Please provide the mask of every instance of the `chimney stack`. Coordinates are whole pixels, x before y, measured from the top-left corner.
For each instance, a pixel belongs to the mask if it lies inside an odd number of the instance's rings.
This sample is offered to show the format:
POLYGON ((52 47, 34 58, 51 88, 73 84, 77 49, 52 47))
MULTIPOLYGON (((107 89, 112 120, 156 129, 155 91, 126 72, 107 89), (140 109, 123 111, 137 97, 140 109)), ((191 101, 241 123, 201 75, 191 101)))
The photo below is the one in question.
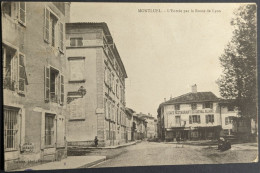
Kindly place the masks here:
POLYGON ((197 85, 195 84, 196 85, 192 85, 192 93, 197 93, 197 85))

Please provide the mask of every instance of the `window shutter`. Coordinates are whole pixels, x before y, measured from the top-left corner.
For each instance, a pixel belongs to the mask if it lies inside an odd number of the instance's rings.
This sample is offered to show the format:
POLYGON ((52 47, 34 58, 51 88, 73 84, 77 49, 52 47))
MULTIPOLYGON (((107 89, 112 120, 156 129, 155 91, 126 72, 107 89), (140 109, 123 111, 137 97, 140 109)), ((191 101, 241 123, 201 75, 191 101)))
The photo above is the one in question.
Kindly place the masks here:
POLYGON ((226 117, 225 120, 225 125, 229 124, 228 123, 228 117, 226 117))
POLYGON ((50 22, 50 11, 46 8, 45 7, 45 11, 44 16, 45 14, 44 19, 44 40, 48 43, 50 43, 50 36, 49 32, 50 22))
POLYGON ((64 76, 62 75, 60 75, 60 104, 63 105, 64 105, 64 76))
POLYGON ((202 103, 202 106, 204 110, 205 108, 205 103, 202 103))
POLYGON ((26 3, 24 2, 19 2, 19 10, 18 14, 19 22, 21 22, 23 24, 27 23, 26 22, 26 3))
POLYGON ((214 115, 212 115, 212 124, 214 121, 214 115))
POLYGON ((213 109, 213 103, 210 103, 210 109, 213 109))
POLYGON ((189 124, 192 124, 192 116, 190 114, 189 119, 189 124))
POLYGON ((206 123, 210 122, 209 121, 209 115, 206 115, 206 123))
POLYGON ((25 90, 25 85, 26 77, 25 70, 24 59, 25 61, 24 55, 19 54, 18 63, 19 64, 18 67, 19 67, 18 70, 18 91, 20 92, 24 92, 25 90))
POLYGON ((60 22, 60 26, 59 24, 60 28, 60 44, 59 48, 62 53, 64 49, 64 27, 63 23, 60 22))
POLYGON ((50 98, 50 68, 49 67, 45 67, 45 88, 44 86, 45 90, 45 101, 48 102, 49 102, 50 98))
POLYGON ((198 117, 198 123, 200 123, 200 115, 196 116, 198 117))

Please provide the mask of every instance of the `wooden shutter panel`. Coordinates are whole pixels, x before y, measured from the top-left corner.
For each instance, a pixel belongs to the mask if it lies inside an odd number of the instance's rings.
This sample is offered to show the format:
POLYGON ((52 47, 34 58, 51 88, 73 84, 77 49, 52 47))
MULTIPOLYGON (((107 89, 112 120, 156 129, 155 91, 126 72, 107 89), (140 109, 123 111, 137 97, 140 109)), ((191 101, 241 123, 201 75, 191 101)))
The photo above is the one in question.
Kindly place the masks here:
POLYGON ((206 115, 206 123, 210 122, 209 121, 209 115, 206 115))
POLYGON ((63 23, 60 22, 60 26, 59 24, 60 28, 60 41, 59 48, 62 53, 64 49, 64 27, 63 23))
POLYGON ((213 103, 210 103, 210 108, 213 109, 213 103))
POLYGON ((63 105, 64 105, 64 76, 62 75, 60 75, 60 104, 63 105))
POLYGON ((50 11, 46 8, 45 7, 45 11, 44 16, 45 14, 44 19, 44 40, 48 43, 50 43, 50 36, 49 32, 50 22, 50 11))
POLYGON ((27 23, 26 22, 26 2, 19 2, 19 9, 18 14, 19 22, 23 24, 27 23))
POLYGON ((24 59, 24 55, 19 54, 18 61, 18 91, 20 92, 24 92, 25 90, 25 77, 26 79, 25 70, 24 59))
POLYGON ((212 122, 214 122, 214 113, 212 116, 212 122))
POLYGON ((198 123, 200 123, 200 115, 198 115, 198 123))
POLYGON ((45 90, 45 101, 48 102, 49 102, 50 98, 50 68, 49 67, 45 67, 45 88, 44 86, 45 90))
POLYGON ((189 124, 192 124, 192 116, 190 114, 189 119, 189 124))
POLYGON ((225 117, 225 125, 229 124, 228 123, 228 117, 225 117))
POLYGON ((202 106, 204 110, 205 108, 205 103, 202 103, 202 106))

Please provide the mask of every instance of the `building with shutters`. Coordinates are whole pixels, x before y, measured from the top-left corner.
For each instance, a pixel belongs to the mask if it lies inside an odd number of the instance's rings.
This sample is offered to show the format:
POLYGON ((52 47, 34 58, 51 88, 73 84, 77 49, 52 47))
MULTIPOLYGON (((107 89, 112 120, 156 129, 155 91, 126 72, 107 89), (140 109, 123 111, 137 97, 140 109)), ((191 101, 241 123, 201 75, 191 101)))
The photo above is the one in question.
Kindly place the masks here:
POLYGON ((176 140, 177 136, 184 140, 212 139, 216 139, 220 136, 220 132, 222 132, 226 135, 230 135, 232 131, 232 118, 238 116, 238 111, 233 107, 229 104, 222 104, 227 101, 225 101, 219 98, 211 92, 197 92, 197 87, 195 84, 192 88, 192 92, 176 97, 164 102, 159 105, 157 119, 158 117, 158 137, 163 140, 169 141, 176 140))
POLYGON ((148 115, 141 113, 140 113, 136 115, 138 116, 138 117, 142 119, 144 119, 144 120, 146 123, 146 127, 145 138, 151 139, 156 137, 157 135, 156 128, 157 130, 157 123, 154 121, 156 120, 149 112, 148 115))
POLYGON ((1 2, 2 12, 2 47, 3 69, 3 93, 4 101, 3 105, 4 143, 5 168, 9 170, 21 167, 28 162, 33 163, 59 160, 66 157, 65 121, 66 109, 66 90, 64 85, 66 80, 66 65, 64 40, 65 36, 64 27, 65 22, 68 22, 70 3, 52 2, 1 2))
POLYGON ((67 138, 69 146, 93 146, 96 135, 98 139, 98 146, 107 146, 118 145, 127 142, 127 118, 125 112, 125 79, 127 76, 124 66, 112 36, 106 23, 89 23, 66 23, 66 58, 69 75, 66 81, 68 84, 68 97, 67 99, 69 114, 67 118, 67 138))

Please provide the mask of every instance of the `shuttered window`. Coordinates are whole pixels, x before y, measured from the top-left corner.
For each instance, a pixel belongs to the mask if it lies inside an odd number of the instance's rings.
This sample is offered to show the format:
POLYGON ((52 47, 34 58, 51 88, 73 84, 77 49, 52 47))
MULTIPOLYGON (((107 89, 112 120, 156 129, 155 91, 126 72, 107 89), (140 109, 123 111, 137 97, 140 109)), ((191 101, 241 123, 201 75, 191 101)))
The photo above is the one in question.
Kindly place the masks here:
POLYGON ((214 115, 206 115, 206 123, 214 123, 214 115))

